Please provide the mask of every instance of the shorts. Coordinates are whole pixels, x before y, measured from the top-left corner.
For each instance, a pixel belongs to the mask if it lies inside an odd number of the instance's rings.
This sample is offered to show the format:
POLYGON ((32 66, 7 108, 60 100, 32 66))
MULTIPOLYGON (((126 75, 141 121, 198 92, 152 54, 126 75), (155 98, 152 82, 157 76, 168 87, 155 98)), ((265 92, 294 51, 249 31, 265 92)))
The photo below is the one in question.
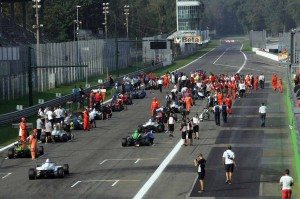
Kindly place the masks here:
POLYGON ((225 164, 225 171, 228 172, 233 172, 234 170, 234 164, 225 164))
POLYGON ((198 180, 204 180, 205 176, 205 172, 198 172, 198 180))
POLYGON ((51 132, 45 132, 45 136, 47 137, 51 136, 51 132))
POLYGON ((188 133, 188 139, 192 139, 193 135, 192 137, 193 133, 193 130, 189 130, 188 133))
POLYGON ((168 130, 172 132, 174 131, 174 124, 168 124, 168 130))
POLYGON ((199 132, 199 126, 197 125, 193 127, 193 131, 194 133, 199 132))
POLYGON ((182 139, 186 139, 186 136, 187 132, 185 131, 183 132, 182 133, 182 139))

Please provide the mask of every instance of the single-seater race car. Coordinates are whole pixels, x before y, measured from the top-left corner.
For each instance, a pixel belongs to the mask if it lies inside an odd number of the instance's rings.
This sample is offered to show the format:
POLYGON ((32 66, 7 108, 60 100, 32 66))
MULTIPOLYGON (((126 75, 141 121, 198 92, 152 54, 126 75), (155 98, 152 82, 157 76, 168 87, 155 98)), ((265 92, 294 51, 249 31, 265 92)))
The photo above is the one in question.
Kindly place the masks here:
MULTIPOLYGON (((22 145, 22 143, 19 141, 12 147, 8 149, 8 157, 9 159, 16 158, 31 158, 31 154, 30 147, 28 144, 23 150, 22 145)), ((39 146, 37 149, 37 156, 40 156, 44 154, 44 150, 43 146, 39 146)))
POLYGON ((153 145, 154 137, 153 130, 145 131, 142 133, 139 131, 143 131, 141 127, 138 127, 138 130, 135 130, 132 135, 128 136, 124 138, 122 138, 122 145, 123 147, 132 146, 148 146, 153 145))
POLYGON ((36 165, 36 167, 34 168, 30 168, 28 172, 29 180, 34 180, 40 178, 64 178, 64 176, 69 174, 69 165, 67 164, 65 164, 62 166, 50 161, 48 158, 45 162, 40 165, 36 165))
MULTIPOLYGON (((55 128, 51 133, 51 139, 48 141, 62 142, 66 142, 72 139, 72 135, 74 134, 68 133, 65 131, 61 129, 57 128, 55 128)), ((43 133, 40 138, 41 142, 44 143, 46 142, 46 135, 43 133)))
POLYGON ((160 133, 165 131, 165 129, 164 124, 156 121, 152 119, 149 119, 149 121, 142 125, 142 129, 151 130, 155 131, 156 133, 160 133))

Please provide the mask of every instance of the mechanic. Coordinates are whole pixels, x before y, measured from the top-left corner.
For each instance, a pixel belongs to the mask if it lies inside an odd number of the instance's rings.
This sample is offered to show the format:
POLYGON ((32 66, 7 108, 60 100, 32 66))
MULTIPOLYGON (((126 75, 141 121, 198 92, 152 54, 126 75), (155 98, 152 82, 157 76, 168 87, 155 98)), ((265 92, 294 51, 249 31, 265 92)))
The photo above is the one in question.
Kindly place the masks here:
POLYGON ((88 110, 87 107, 83 113, 83 130, 86 131, 90 131, 90 127, 89 112, 88 110))
POLYGON ((205 169, 206 161, 203 156, 201 152, 196 159, 194 161, 194 165, 198 167, 198 177, 200 188, 201 189, 197 192, 201 193, 204 192, 204 183, 205 173, 205 169))
POLYGON ((156 108, 157 110, 160 106, 160 104, 159 101, 155 98, 157 97, 154 97, 151 104, 151 116, 154 117, 156 113, 156 108))
POLYGON ((272 75, 272 81, 271 79, 273 91, 276 91, 277 89, 277 80, 278 82, 277 75, 275 74, 272 75))
POLYGON ((30 146, 31 156, 32 160, 35 160, 36 159, 37 149, 37 131, 39 130, 35 129, 31 132, 33 133, 29 136, 29 142, 30 146))
POLYGON ((225 166, 226 181, 225 183, 231 184, 232 180, 233 173, 235 165, 236 165, 235 160, 235 155, 233 151, 232 152, 232 148, 230 144, 227 149, 223 154, 222 159, 223 159, 223 163, 225 166))
POLYGON ((23 116, 21 119, 21 122, 19 124, 19 137, 22 145, 22 149, 25 149, 26 147, 27 131, 27 127, 28 129, 27 125, 26 120, 23 116))
POLYGON ((152 130, 149 130, 149 131, 145 133, 145 135, 151 145, 155 144, 154 143, 154 137, 155 139, 154 134, 152 130))

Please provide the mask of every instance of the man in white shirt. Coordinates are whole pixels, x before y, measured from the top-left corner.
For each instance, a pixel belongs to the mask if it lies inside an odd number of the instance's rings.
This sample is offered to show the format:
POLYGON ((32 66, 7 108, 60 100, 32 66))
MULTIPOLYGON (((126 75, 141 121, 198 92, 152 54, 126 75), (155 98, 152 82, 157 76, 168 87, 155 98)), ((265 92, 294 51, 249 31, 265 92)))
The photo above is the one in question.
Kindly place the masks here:
POLYGON ((282 199, 291 199, 292 191, 291 186, 293 186, 293 179, 290 175, 289 177, 289 169, 286 169, 284 174, 280 179, 280 184, 282 192, 282 199))
POLYGON ((245 82, 241 81, 238 86, 239 86, 239 94, 240 96, 238 97, 242 97, 240 98, 244 97, 244 96, 246 89, 245 82))
POLYGON ((231 150, 232 148, 230 144, 227 149, 223 154, 222 158, 223 160, 223 164, 225 165, 226 179, 226 183, 231 184, 232 180, 233 173, 235 165, 235 155, 233 151, 231 150))
POLYGON ((263 89, 264 89, 264 86, 265 78, 263 74, 261 74, 258 79, 259 79, 260 88, 263 89))
POLYGON ((175 123, 175 119, 172 113, 171 113, 168 119, 168 125, 169 137, 174 137, 174 135, 173 135, 175 123))
POLYGON ((192 118, 193 126, 193 131, 195 135, 194 139, 198 139, 199 141, 199 123, 200 123, 198 114, 197 114, 192 118))
POLYGON ((261 120, 261 127, 265 127, 266 112, 267 108, 263 102, 259 108, 259 112, 261 120))
POLYGON ((158 87, 160 91, 161 93, 162 91, 163 82, 162 78, 159 78, 157 81, 158 87))

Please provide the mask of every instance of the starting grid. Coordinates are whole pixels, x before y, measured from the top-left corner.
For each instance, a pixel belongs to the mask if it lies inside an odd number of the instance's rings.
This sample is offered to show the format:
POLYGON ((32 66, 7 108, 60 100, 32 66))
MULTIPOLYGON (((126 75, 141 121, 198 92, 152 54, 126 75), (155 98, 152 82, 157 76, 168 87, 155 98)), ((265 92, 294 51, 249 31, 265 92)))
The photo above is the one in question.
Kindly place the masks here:
POLYGON ((0 173, 0 175, 1 179, 5 179, 6 178, 13 173, 0 173))
MULTIPOLYGON (((134 179, 89 179, 85 180, 79 180, 75 182, 75 183, 71 185, 71 188, 77 187, 82 184, 93 183, 112 183, 111 186, 112 187, 116 186, 119 183, 135 183, 140 182, 140 180, 134 179)), ((156 160, 159 158, 131 158, 127 159, 104 159, 101 163, 100 161, 99 165, 104 165, 106 162, 106 164, 110 162, 117 162, 124 161, 131 162, 135 164, 136 164, 142 161, 147 161, 156 160)))

